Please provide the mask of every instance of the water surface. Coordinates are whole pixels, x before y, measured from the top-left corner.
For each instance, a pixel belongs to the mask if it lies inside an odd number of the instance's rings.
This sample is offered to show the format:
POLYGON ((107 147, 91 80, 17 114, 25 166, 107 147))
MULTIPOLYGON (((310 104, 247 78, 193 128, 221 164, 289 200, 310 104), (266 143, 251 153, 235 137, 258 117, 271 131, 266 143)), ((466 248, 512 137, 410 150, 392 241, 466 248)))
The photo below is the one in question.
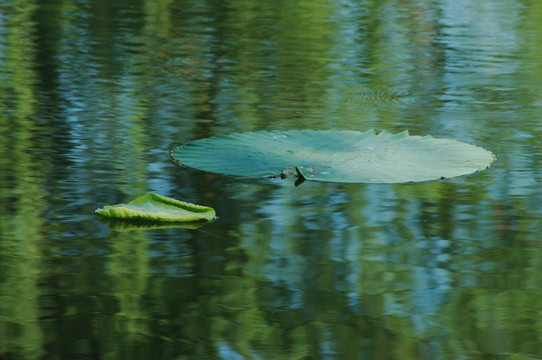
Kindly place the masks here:
POLYGON ((465 1, 296 1, 264 3, 242 0, 216 1, 59 1, 18 0, 0 3, 0 359, 542 359, 542 248, 540 236, 542 229, 542 117, 542 5, 532 0, 465 1), (191 140, 239 131, 303 129, 401 130, 470 142, 493 151, 499 160, 484 173, 437 182, 392 185, 304 183, 296 188, 290 180, 237 178, 178 167, 167 155, 171 148, 191 140), (92 212, 100 206, 128 201, 148 191, 216 208, 219 220, 196 230, 176 229, 118 232, 103 225, 92 212))

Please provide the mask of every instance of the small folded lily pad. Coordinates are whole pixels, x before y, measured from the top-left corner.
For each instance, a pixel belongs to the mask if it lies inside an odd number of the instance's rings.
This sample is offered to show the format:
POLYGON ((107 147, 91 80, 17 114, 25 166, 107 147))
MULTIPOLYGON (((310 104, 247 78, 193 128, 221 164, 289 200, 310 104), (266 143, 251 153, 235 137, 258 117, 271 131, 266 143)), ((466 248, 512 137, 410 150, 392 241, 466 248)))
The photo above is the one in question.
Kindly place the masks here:
POLYGON ((147 228, 154 223, 162 224, 167 223, 170 225, 173 223, 184 224, 204 223, 214 220, 216 215, 215 210, 212 208, 185 202, 152 193, 148 193, 137 198, 126 204, 108 205, 95 211, 99 216, 121 221, 124 220, 134 222, 143 222, 147 228))

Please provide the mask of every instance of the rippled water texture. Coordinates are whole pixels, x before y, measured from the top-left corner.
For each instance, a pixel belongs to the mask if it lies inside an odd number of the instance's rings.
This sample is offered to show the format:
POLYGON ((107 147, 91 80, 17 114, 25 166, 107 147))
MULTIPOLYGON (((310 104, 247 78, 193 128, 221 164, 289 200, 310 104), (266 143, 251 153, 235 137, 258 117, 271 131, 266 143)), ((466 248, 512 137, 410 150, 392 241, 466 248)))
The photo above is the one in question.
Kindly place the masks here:
POLYGON ((535 0, 295 1, 57 0, 0 1, 0 359, 542 359, 542 148, 542 2, 535 0), (295 188, 293 179, 244 179, 178 167, 168 156, 169 150, 185 142, 235 131, 307 129, 375 129, 462 140, 492 150, 499 160, 486 172, 449 180, 403 185, 304 183, 295 188), (220 219, 201 228, 116 231, 101 223, 92 212, 107 204, 125 203, 148 191, 215 208, 220 219))

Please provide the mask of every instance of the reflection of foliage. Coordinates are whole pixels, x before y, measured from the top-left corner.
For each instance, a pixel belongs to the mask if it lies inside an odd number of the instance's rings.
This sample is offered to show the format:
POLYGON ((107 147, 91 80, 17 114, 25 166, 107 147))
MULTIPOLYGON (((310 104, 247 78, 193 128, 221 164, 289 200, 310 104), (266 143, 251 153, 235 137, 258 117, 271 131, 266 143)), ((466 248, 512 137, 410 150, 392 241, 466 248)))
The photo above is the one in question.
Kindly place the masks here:
POLYGON ((14 358, 37 358, 44 352, 62 357, 149 358, 175 359, 180 357, 311 358, 422 359, 501 356, 541 357, 540 283, 540 129, 535 110, 540 104, 540 3, 473 1, 465 7, 438 7, 428 3, 379 1, 339 2, 171 1, 46 1, 16 0, 2 3, 2 25, 6 25, 0 45, 0 180, 2 185, 0 234, 0 352, 14 358), (410 130, 417 134, 436 133, 493 146, 504 155, 493 172, 451 182, 399 186, 343 186, 316 183, 299 188, 276 182, 248 184, 217 176, 189 177, 194 173, 169 166, 164 154, 172 145, 220 133, 257 129, 328 128, 410 130), (124 201, 128 195, 158 188, 214 202, 224 214, 220 222, 201 231, 158 230, 137 235, 108 232, 90 216, 97 203, 124 201), (333 98, 337 94, 364 94, 383 89, 412 97, 385 107, 333 98), (482 15, 484 22, 464 20, 482 15), (504 33, 503 41, 488 41, 504 33))
POLYGON ((42 216, 45 205, 43 200, 46 194, 43 188, 44 169, 34 162, 38 159, 30 154, 35 142, 33 137, 35 123, 30 119, 37 101, 33 86, 36 79, 33 69, 35 25, 32 21, 35 8, 33 1, 13 1, 8 7, 10 14, 8 21, 10 31, 5 37, 6 52, 3 67, 9 68, 11 73, 0 80, 0 133, 2 137, 0 144, 0 157, 2 194, 0 203, 0 358, 5 356, 23 359, 37 359, 42 353, 43 335, 38 322, 40 316, 38 278, 40 263, 39 243, 44 239, 41 230, 44 223, 42 216), (8 189, 11 195, 5 196, 8 189))
POLYGON ((143 299, 148 287, 149 262, 148 239, 143 232, 131 232, 129 233, 117 233, 109 239, 113 242, 112 247, 113 251, 109 258, 109 271, 112 294, 118 302, 118 311, 107 321, 94 329, 96 337, 100 338, 106 350, 103 354, 103 359, 135 359, 153 357, 147 349, 147 340, 150 334, 148 309, 144 306, 143 299))
MULTIPOLYGON (((521 246, 511 252, 497 241, 492 244, 478 244, 471 240, 452 242, 447 237, 463 233, 475 235, 472 222, 449 223, 455 219, 438 210, 461 216, 468 216, 471 209, 461 210, 471 202, 461 203, 469 195, 463 194, 453 184, 437 183, 408 186, 370 187, 363 197, 359 188, 341 187, 346 191, 342 195, 334 185, 299 188, 289 197, 290 188, 281 189, 273 196, 274 200, 264 201, 257 211, 261 219, 259 224, 246 224, 241 227, 240 245, 247 255, 242 277, 227 275, 214 283, 217 290, 209 306, 222 314, 212 318, 219 323, 213 338, 231 351, 245 355, 251 349, 264 358, 291 358, 297 355, 338 354, 347 358, 358 358, 370 353, 396 358, 408 359, 431 358, 434 353, 461 354, 465 356, 508 353, 540 355, 535 344, 541 330, 539 322, 530 312, 536 313, 538 299, 533 292, 517 290, 520 298, 507 291, 500 300, 493 297, 494 290, 484 288, 488 282, 509 288, 518 278, 536 288, 536 276, 531 264, 523 264, 521 246), (485 329, 486 334, 468 332, 481 321, 487 323, 496 306, 500 308, 499 325, 485 329), (409 209, 404 218, 392 216, 392 221, 374 218, 372 214, 385 214, 379 207, 409 209), (364 206, 368 208, 357 221, 360 226, 352 229, 341 215, 347 209, 357 215, 364 206), (430 216, 431 225, 425 234, 419 232, 418 216, 425 212, 430 216), (456 193, 459 208, 448 208, 447 192, 456 193), (321 204, 322 208, 306 208, 302 215, 297 211, 309 198, 312 205, 321 204), (473 282, 479 290, 472 294, 461 285, 473 282), (505 347, 498 340, 504 330, 511 343, 505 347), (517 264, 512 269, 498 269, 503 260, 517 264), (310 342, 330 345, 327 349, 302 346, 310 342), (532 333, 523 343, 521 336, 512 336, 517 331, 532 333), (395 196, 395 188, 404 195, 402 199, 395 196), (322 197, 322 193, 334 195, 322 197)), ((483 199, 485 194, 473 193, 471 197, 483 199)), ((245 196, 262 198, 259 194, 251 193, 245 196)))
POLYGON ((469 357, 474 355, 479 356, 485 354, 499 355, 503 354, 521 356, 540 356, 540 345, 542 337, 542 324, 538 315, 542 310, 542 298, 539 290, 506 290, 482 289, 463 292, 445 307, 447 323, 451 331, 450 347, 457 354, 469 357))
POLYGON ((40 315, 38 299, 40 294, 38 287, 36 275, 39 267, 36 243, 41 240, 36 234, 41 223, 40 219, 30 218, 23 214, 29 210, 36 210, 34 202, 30 205, 22 203, 17 206, 17 215, 11 218, 3 217, 2 222, 2 240, 0 244, 0 354, 16 354, 17 358, 26 359, 36 359, 42 352, 43 335, 38 322, 40 315), (28 228, 20 226, 23 222, 28 228))

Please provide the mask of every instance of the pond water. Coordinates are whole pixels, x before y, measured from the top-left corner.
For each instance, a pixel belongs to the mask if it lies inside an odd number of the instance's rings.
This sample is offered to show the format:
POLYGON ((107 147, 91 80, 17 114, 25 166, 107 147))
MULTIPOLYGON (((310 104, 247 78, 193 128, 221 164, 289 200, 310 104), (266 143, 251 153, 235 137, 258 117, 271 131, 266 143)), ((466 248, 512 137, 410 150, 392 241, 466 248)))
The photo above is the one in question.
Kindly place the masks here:
POLYGON ((535 0, 344 0, 284 1, 82 0, 74 1, 0 0, 0 359, 542 359, 542 59, 542 2, 535 0), (499 158, 489 170, 469 176, 435 182, 408 184, 341 184, 306 182, 296 188, 290 179, 249 179, 208 173, 178 166, 167 156, 170 149, 188 141, 237 131, 307 129, 388 130, 460 140, 490 149, 499 158), (220 219, 198 229, 112 230, 96 218, 94 210, 107 204, 125 203, 148 191, 215 208, 220 219))

